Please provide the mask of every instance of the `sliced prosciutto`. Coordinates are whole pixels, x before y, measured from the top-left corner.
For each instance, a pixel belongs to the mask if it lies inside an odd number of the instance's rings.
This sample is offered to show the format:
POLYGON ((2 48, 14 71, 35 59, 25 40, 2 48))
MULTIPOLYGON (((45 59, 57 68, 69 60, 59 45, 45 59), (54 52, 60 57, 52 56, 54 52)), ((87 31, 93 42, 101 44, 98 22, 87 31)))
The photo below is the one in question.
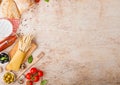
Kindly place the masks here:
POLYGON ((18 19, 7 19, 12 23, 13 27, 13 33, 16 33, 19 26, 20 20, 18 19))

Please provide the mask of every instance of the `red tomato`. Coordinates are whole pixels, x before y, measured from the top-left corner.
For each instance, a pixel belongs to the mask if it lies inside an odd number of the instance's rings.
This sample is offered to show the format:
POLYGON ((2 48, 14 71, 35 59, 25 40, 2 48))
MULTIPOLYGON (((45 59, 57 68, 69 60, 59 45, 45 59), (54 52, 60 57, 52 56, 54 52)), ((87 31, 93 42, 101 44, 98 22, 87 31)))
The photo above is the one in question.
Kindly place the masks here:
POLYGON ((33 82, 31 81, 29 81, 29 85, 33 85, 33 82))
POLYGON ((31 73, 27 73, 25 77, 30 80, 32 76, 32 74, 31 73))
POLYGON ((38 82, 39 80, 39 76, 34 76, 33 79, 34 82, 38 82))
POLYGON ((38 76, 41 77, 43 76, 43 71, 39 70, 38 72, 38 76))
POLYGON ((26 85, 33 85, 33 82, 32 81, 28 81, 27 80, 26 85))
POLYGON ((41 0, 33 0, 37 3, 41 0))
POLYGON ((34 67, 30 69, 30 73, 34 74, 38 72, 38 70, 34 67))

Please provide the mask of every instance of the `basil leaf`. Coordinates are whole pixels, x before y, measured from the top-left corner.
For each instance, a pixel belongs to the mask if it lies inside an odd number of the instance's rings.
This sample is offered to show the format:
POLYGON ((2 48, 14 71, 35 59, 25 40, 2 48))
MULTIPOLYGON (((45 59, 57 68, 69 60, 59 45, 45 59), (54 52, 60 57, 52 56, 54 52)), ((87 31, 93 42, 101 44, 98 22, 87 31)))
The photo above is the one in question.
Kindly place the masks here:
POLYGON ((33 56, 31 55, 28 59, 28 63, 32 63, 33 60, 33 56))
POLYGON ((48 81, 46 80, 42 80, 40 84, 41 85, 46 85, 48 81))
POLYGON ((49 2, 49 0, 44 0, 47 2, 49 2))

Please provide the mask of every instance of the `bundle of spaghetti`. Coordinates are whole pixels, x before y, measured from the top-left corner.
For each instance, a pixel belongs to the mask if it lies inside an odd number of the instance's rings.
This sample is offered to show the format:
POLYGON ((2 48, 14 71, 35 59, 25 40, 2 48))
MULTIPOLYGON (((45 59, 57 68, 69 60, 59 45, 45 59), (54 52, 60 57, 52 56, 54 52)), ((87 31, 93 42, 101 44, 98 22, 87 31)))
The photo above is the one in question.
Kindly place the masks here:
POLYGON ((25 57, 26 52, 28 51, 31 45, 31 40, 32 42, 33 37, 30 33, 29 35, 26 35, 19 39, 18 49, 11 60, 9 64, 8 62, 8 65, 6 67, 7 70, 19 71, 20 67, 20 66, 22 63, 25 57))

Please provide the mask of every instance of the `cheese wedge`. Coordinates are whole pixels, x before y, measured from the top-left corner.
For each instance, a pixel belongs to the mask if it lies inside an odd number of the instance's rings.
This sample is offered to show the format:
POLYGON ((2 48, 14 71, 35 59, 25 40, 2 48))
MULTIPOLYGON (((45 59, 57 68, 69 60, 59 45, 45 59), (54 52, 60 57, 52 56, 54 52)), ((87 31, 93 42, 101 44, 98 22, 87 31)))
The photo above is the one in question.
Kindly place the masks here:
POLYGON ((27 10, 35 3, 34 0, 14 0, 16 3, 19 9, 21 14, 23 14, 23 12, 25 12, 27 10))
POLYGON ((4 17, 8 18, 12 18, 19 19, 21 16, 20 12, 14 0, 3 0, 1 4, 2 12, 4 17))

